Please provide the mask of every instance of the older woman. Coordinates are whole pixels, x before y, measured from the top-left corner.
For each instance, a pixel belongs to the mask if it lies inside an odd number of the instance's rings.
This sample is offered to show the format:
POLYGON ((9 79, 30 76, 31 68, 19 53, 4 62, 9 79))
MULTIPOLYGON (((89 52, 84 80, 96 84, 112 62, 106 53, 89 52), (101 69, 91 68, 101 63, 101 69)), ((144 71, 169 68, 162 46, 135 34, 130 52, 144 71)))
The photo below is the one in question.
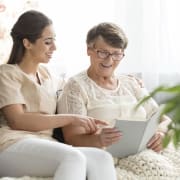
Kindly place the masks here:
MULTIPOLYGON (((58 102, 58 113, 70 113, 86 115, 103 119, 111 125, 109 126, 104 126, 100 128, 94 133, 86 133, 86 131, 83 127, 77 126, 69 126, 63 127, 63 132, 66 143, 76 146, 89 146, 102 148, 109 146, 117 141, 121 135, 117 130, 112 127, 114 123, 113 119, 117 118, 121 119, 146 120, 151 117, 152 114, 157 111, 158 107, 157 103, 152 99, 139 108, 137 112, 134 112, 134 106, 143 96, 147 95, 146 89, 141 87, 139 83, 135 78, 124 75, 118 76, 115 75, 115 70, 123 59, 125 55, 125 51, 128 41, 122 29, 115 24, 111 23, 100 23, 89 30, 86 41, 87 45, 87 53, 90 58, 90 65, 88 69, 80 73, 69 79, 58 102)), ((134 174, 145 177, 155 177, 160 176, 169 177, 168 173, 169 169, 174 169, 170 172, 175 173, 171 176, 177 176, 177 171, 174 167, 168 166, 161 163, 162 155, 158 153, 163 150, 162 143, 162 139, 167 130, 167 126, 170 120, 166 117, 163 117, 156 132, 147 145, 147 147, 150 149, 141 153, 142 154, 131 156, 134 157, 135 167, 140 169, 134 174), (138 163, 140 162, 144 162, 144 166, 138 163), (145 168, 147 172, 144 171, 145 168)), ((122 160, 116 165, 119 167, 134 171, 135 170, 129 167, 133 162, 126 163, 122 160)), ((165 163, 167 158, 163 157, 165 163)), ((124 159, 128 161, 130 157, 124 159)))

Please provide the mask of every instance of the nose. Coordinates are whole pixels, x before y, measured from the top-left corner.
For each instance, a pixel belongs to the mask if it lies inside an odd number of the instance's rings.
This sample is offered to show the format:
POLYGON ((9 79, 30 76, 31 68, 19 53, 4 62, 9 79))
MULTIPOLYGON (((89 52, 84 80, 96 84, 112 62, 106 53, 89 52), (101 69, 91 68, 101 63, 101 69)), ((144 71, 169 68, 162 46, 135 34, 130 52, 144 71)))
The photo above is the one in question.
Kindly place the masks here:
POLYGON ((54 41, 51 47, 52 50, 56 50, 56 45, 54 41))
POLYGON ((113 63, 113 59, 112 54, 109 54, 107 58, 105 59, 109 61, 110 59, 113 63))

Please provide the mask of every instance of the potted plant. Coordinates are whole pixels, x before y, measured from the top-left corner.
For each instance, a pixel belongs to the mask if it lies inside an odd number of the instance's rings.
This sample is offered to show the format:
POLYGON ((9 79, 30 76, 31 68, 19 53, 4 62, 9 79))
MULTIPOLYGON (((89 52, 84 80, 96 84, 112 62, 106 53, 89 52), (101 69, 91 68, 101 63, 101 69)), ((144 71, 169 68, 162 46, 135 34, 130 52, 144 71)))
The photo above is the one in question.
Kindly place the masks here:
POLYGON ((164 92, 162 93, 172 94, 172 96, 163 102, 164 105, 160 117, 166 114, 167 116, 170 112, 171 114, 171 118, 172 120, 168 127, 168 131, 163 140, 163 146, 165 147, 172 141, 174 145, 176 148, 180 146, 180 85, 176 85, 170 87, 160 86, 153 90, 149 95, 145 97, 140 101, 136 107, 137 108, 143 103, 152 97, 153 97, 159 93, 164 92))

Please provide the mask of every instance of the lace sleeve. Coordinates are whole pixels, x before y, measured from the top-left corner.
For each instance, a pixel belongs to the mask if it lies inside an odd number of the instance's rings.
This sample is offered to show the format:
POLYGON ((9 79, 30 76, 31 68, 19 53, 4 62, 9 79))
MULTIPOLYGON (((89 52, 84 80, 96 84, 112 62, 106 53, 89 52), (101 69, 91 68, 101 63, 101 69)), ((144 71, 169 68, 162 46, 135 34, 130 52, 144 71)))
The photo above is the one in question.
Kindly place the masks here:
POLYGON ((65 86, 61 95, 58 100, 57 107, 57 113, 66 114, 64 113, 71 114, 76 114, 87 115, 86 100, 86 95, 83 91, 79 83, 73 79, 70 79, 65 86))
MULTIPOLYGON (((148 95, 149 95, 149 94, 148 90, 144 87, 143 87, 139 84, 139 80, 138 82, 137 79, 130 77, 129 80, 130 80, 128 85, 131 90, 136 98, 137 100, 138 101, 139 101, 144 97, 148 95)), ((158 110, 158 105, 154 99, 152 98, 151 98, 142 105, 146 111, 147 115, 147 118, 149 118, 153 115, 152 114, 158 110)))

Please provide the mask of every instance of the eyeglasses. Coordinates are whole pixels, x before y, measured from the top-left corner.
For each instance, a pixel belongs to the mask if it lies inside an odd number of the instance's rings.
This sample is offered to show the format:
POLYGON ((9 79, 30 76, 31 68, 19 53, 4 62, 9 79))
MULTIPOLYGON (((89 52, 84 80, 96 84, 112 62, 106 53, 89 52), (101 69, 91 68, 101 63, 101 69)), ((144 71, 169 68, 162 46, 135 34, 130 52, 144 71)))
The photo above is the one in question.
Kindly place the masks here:
POLYGON ((109 56, 111 56, 113 61, 119 61, 126 55, 123 53, 111 53, 107 51, 103 50, 99 50, 95 48, 92 49, 96 52, 96 53, 98 57, 99 58, 104 60, 105 59, 109 58, 109 56))

